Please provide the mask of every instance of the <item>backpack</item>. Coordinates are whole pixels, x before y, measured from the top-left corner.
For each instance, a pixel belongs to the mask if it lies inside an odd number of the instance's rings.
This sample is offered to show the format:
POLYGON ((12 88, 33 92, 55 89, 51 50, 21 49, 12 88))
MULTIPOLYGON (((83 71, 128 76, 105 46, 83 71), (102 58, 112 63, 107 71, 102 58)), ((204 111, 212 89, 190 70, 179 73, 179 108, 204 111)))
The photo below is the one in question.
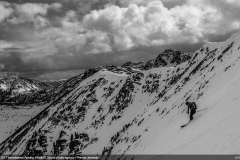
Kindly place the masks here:
POLYGON ((196 110, 197 108, 196 103, 195 102, 191 102, 191 109, 192 109, 196 110))

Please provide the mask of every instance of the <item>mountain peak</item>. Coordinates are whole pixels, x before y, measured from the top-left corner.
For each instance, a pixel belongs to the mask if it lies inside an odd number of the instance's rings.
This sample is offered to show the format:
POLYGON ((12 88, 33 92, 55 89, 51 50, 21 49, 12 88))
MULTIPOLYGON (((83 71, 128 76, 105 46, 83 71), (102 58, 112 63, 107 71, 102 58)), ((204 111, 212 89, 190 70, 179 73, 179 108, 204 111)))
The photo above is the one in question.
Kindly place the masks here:
MULTIPOLYGON (((26 97, 30 97, 33 98, 33 94, 35 94, 43 91, 47 91, 53 89, 53 86, 34 80, 23 78, 16 76, 9 76, 2 79, 0 79, 0 102, 1 104, 5 104, 9 103, 11 104, 15 104, 15 102, 20 100, 22 105, 22 101, 26 102, 24 101, 29 98, 26 97)), ((41 99, 35 99, 38 101, 41 99)))
POLYGON ((9 76, 5 76, 3 79, 7 81, 14 81, 20 79, 20 77, 16 76, 11 76, 13 75, 9 76))
POLYGON ((165 62, 166 66, 173 66, 178 65, 190 59, 191 58, 190 54, 185 53, 181 51, 177 50, 170 49, 166 49, 164 52, 160 53, 156 59, 156 61, 159 61, 159 59, 163 59, 166 63, 165 62))
MULTIPOLYGON (((172 49, 165 49, 162 53, 171 53, 171 52, 175 52, 175 50, 172 49)), ((161 53, 160 53, 161 54, 161 53)))
POLYGON ((191 55, 178 50, 168 49, 167 49, 161 53, 157 56, 157 58, 149 60, 150 61, 144 62, 133 62, 129 61, 122 65, 122 67, 131 67, 139 69, 146 70, 153 68, 162 67, 167 67, 165 66, 172 67, 178 65, 190 59, 191 59, 191 55))

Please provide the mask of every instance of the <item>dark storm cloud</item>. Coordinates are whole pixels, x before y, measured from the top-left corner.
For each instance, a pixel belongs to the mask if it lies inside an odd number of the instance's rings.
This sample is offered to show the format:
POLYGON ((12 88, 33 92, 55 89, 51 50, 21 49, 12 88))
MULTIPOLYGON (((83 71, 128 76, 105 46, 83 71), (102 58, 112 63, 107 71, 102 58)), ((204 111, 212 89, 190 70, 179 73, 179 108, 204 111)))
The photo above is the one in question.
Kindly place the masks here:
POLYGON ((186 2, 186 0, 162 0, 162 2, 164 5, 166 7, 170 9, 171 8, 173 8, 179 5, 179 6, 185 4, 186 2))
POLYGON ((219 42, 224 41, 230 37, 232 35, 238 31, 239 30, 231 30, 233 31, 229 31, 222 35, 209 35, 207 36, 209 41, 212 42, 219 42))
POLYGON ((170 48, 185 51, 183 52, 192 53, 198 49, 207 41, 221 41, 226 39, 240 28, 239 14, 240 4, 237 0, 219 0, 219 1, 207 0, 101 0, 8 0, 7 3, 0 2, 0 70, 6 72, 26 72, 26 75, 32 74, 36 77, 38 73, 61 70, 61 71, 81 69, 86 69, 101 65, 120 65, 128 61, 146 61, 153 58, 166 49, 170 48))
MULTIPOLYGON (((104 8, 106 4, 110 4, 119 5, 118 0, 7 0, 7 2, 12 3, 20 4, 31 3, 38 3, 47 4, 58 3, 62 4, 62 12, 58 13, 58 16, 63 16, 65 12, 69 11, 70 10, 76 10, 80 17, 88 13, 92 10, 97 10, 102 9, 104 8)), ((52 12, 52 11, 50 11, 49 16, 55 15, 50 13, 52 12)))
POLYGON ((22 72, 26 71, 30 69, 31 70, 33 64, 29 63, 25 63, 23 62, 21 57, 21 53, 20 53, 17 51, 8 51, 4 53, 3 52, 4 56, 1 56, 0 61, 1 64, 4 64, 4 68, 2 69, 0 69, 0 71, 11 72, 22 72))
POLYGON ((0 39, 3 40, 11 41, 13 40, 18 41, 22 41, 33 40, 34 30, 35 32, 34 24, 31 22, 27 22, 29 23, 20 24, 16 25, 12 24, 4 25, 0 25, 0 39))

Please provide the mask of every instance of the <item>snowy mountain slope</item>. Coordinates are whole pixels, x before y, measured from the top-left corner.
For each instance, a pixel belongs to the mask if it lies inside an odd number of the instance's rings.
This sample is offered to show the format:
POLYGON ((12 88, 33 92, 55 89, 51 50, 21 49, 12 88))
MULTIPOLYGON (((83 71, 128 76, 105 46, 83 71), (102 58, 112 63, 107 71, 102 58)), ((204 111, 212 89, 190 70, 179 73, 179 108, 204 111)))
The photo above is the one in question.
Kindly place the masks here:
POLYGON ((30 107, 23 106, 13 107, 1 105, 0 108, 0 142, 2 142, 18 129, 20 127, 26 123, 28 121, 39 113, 46 107, 47 107, 47 104, 39 106, 35 105, 30 107))
POLYGON ((240 33, 234 35, 225 42, 219 43, 208 43, 196 52, 190 60, 174 67, 157 68, 141 71, 141 70, 121 68, 101 68, 93 72, 84 78, 79 78, 82 80, 73 79, 67 82, 67 89, 61 88, 60 90, 65 91, 54 102, 31 120, 20 128, 6 140, 0 144, 0 155, 22 155, 26 156, 52 154, 57 155, 96 154, 101 155, 107 158, 110 154, 123 156, 129 154, 192 154, 196 153, 203 154, 239 154, 239 107, 240 76, 239 72, 240 64, 240 33), (187 123, 189 119, 185 104, 186 100, 195 101, 198 106, 198 110, 207 109, 199 112, 195 115, 196 119, 183 129, 180 129, 180 125, 187 123))
POLYGON ((0 80, 0 104, 5 105, 15 105, 32 104, 37 103, 46 99, 48 94, 53 88, 52 86, 35 80, 32 80, 15 76, 11 77, 7 77, 0 80))
POLYGON ((51 98, 49 98, 50 92, 53 88, 52 86, 38 81, 14 76, 12 77, 7 77, 0 80, 0 137, 0 142, 4 141, 6 138, 16 131, 16 129, 20 127, 36 115, 48 105, 49 105, 51 98))

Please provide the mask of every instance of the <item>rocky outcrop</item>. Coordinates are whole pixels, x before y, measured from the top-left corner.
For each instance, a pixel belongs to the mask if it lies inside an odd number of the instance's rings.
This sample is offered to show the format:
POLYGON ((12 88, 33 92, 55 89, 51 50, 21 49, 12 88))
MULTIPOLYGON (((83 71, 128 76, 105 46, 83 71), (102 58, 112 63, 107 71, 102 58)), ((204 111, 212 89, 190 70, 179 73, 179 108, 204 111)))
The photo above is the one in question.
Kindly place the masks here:
POLYGON ((152 68, 163 67, 167 67, 165 66, 172 67, 173 67, 187 61, 191 59, 191 55, 177 50, 175 51, 171 49, 168 49, 158 55, 156 59, 153 59, 146 62, 128 62, 122 65, 122 67, 130 67, 143 70, 148 70, 152 68))

